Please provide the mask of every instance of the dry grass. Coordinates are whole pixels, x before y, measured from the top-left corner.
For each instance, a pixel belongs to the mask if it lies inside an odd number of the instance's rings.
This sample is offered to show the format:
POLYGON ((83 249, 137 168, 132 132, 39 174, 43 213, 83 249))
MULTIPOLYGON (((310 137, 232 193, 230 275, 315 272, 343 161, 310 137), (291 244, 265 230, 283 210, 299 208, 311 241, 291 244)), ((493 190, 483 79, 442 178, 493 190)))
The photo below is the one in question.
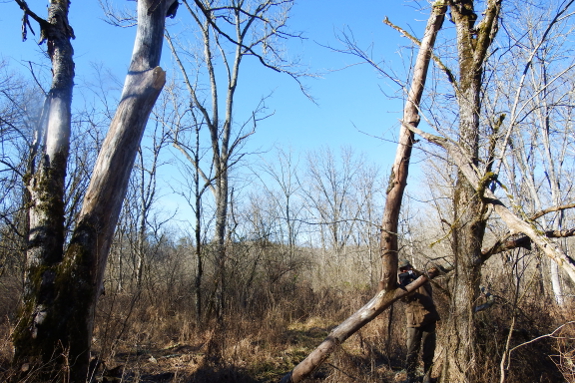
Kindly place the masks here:
MULTIPOLYGON (((143 299, 135 302, 131 296, 107 295, 100 302, 94 339, 94 356, 100 363, 94 373, 94 382, 218 382, 255 383, 276 382, 312 351, 334 327, 363 304, 371 294, 365 291, 322 290, 318 293, 306 288, 293 292, 292 296, 278 297, 273 306, 262 305, 244 310, 236 308, 225 318, 223 327, 212 320, 198 325, 194 319, 193 306, 153 305, 143 299)), ((405 352, 403 306, 395 305, 390 327, 388 311, 347 340, 308 381, 313 382, 338 383, 356 382, 398 382, 405 377, 402 369, 405 352)), ((573 327, 568 327, 562 340, 548 339, 518 349, 513 355, 507 383, 529 382, 534 376, 551 378, 540 382, 562 382, 559 369, 569 383, 574 383, 574 358, 573 327)), ((505 325, 509 323, 509 313, 503 305, 493 307, 491 313, 481 316, 484 336, 482 340, 486 352, 484 383, 498 381, 498 356, 507 333, 505 325)), ((522 318, 518 322, 515 344, 532 338, 566 319, 558 313, 550 313, 535 301, 530 305, 524 305, 522 318)), ((9 364, 11 350, 10 329, 13 324, 6 315, 0 327, 0 361, 4 380, 10 375, 9 364)), ((446 311, 445 302, 438 296, 440 310, 446 311)))

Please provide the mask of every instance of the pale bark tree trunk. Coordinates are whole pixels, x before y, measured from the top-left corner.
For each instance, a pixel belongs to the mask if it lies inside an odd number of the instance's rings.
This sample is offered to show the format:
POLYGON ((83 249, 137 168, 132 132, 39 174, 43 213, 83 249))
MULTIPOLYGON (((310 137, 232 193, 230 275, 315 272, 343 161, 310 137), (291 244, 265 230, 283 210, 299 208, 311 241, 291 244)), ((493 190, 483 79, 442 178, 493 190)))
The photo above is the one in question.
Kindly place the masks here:
MULTIPOLYGON (((288 374, 282 378, 281 383, 296 383, 305 379, 327 359, 336 347, 406 294, 404 290, 397 288, 397 231, 400 206, 407 179, 407 173, 413 141, 413 136, 410 130, 402 127, 400 140, 389 186, 382 226, 381 246, 382 262, 382 276, 379 293, 362 308, 333 330, 323 342, 288 374)), ((441 28, 447 7, 442 1, 436 1, 433 6, 432 12, 428 21, 418 54, 408 100, 405 106, 404 118, 411 123, 419 123, 419 104, 425 83, 430 59, 437 34, 441 28)), ((427 282, 427 277, 422 276, 408 286, 407 290, 411 291, 427 282)))
POLYGON ((225 302, 226 298, 225 294, 226 288, 226 257, 227 259, 225 239, 226 241, 226 232, 228 220, 228 201, 229 197, 228 180, 228 161, 226 158, 225 163, 221 163, 217 166, 222 168, 219 173, 219 178, 216 182, 216 211, 215 234, 214 241, 216 245, 217 268, 218 278, 218 283, 216 291, 217 309, 217 320, 220 325, 224 325, 224 314, 226 306, 225 302))
MULTIPOLYGON (((561 207, 562 197, 561 193, 570 188, 561 187, 562 174, 564 170, 564 160, 572 134, 570 130, 571 113, 568 107, 566 117, 562 112, 563 102, 557 102, 557 97, 562 100, 567 94, 555 86, 567 71, 564 67, 556 66, 562 60, 553 54, 554 49, 561 49, 566 36, 559 32, 561 23, 568 19, 568 12, 574 0, 562 3, 556 11, 549 10, 542 20, 549 20, 547 26, 534 34, 531 30, 526 35, 524 54, 519 60, 526 59, 513 102, 509 109, 511 111, 504 145, 501 146, 504 153, 507 148, 513 148, 512 155, 519 159, 512 163, 520 169, 522 182, 526 184, 531 198, 536 210, 542 210, 540 194, 543 189, 536 184, 536 169, 539 165, 530 154, 540 152, 544 175, 548 182, 552 201, 557 208, 546 212, 559 211, 557 216, 548 221, 555 232, 569 234, 562 230, 562 211, 567 207, 561 207), (524 142, 522 131, 531 132, 524 142), (555 123, 567 117, 568 124, 555 123), (533 115, 534 121, 529 119, 529 114, 533 115)), ((555 261, 549 261, 552 286, 558 305, 563 303, 558 272, 559 266, 555 261)), ((553 250, 554 245, 550 243, 544 247, 550 259, 558 257, 564 260, 562 268, 571 269, 570 260, 563 249, 553 250)), ((512 178, 513 170, 503 157, 500 167, 504 164, 512 178)), ((515 189, 516 199, 520 200, 519 193, 519 185, 509 185, 515 189)), ((539 227, 549 227, 544 217, 539 227)), ((544 214, 536 214, 535 220, 544 214)), ((522 14, 521 22, 526 23, 522 14)), ((568 85, 566 92, 571 89, 568 85)), ((542 274, 541 287, 544 275, 542 274)))
MULTIPOLYGON (((194 204, 195 224, 194 228, 195 242, 196 264, 197 269, 194 284, 195 288, 196 302, 195 306, 196 310, 196 317, 199 327, 202 328, 203 318, 203 301, 202 282, 204 271, 204 259, 202 233, 202 215, 203 211, 202 198, 203 194, 207 187, 207 184, 200 188, 200 174, 198 168, 196 167, 193 177, 194 199, 194 204)), ((193 163, 200 163, 200 137, 199 126, 196 129, 196 138, 193 163)))
POLYGON ((558 264, 554 261, 550 261, 550 277, 555 300, 558 306, 563 307, 565 303, 563 296, 563 294, 558 264))
POLYGON ((436 1, 433 6, 432 13, 427 24, 413 72, 413 78, 404 109, 403 123, 400 129, 399 140, 395 158, 392 168, 387 191, 387 197, 383 215, 380 245, 380 251, 382 263, 382 270, 379 288, 387 290, 395 288, 397 279, 398 249, 398 240, 397 236, 399 216, 404 192, 407 182, 408 172, 414 137, 413 132, 406 128, 403 124, 417 127, 420 120, 419 107, 425 84, 430 60, 437 33, 441 29, 447 7, 443 1, 436 1))
MULTIPOLYGON (((54 246, 45 241, 37 241, 40 246, 53 246, 51 258, 52 267, 29 268, 27 281, 36 289, 33 294, 27 294, 14 336, 15 362, 19 364, 28 361, 44 364, 47 375, 58 376, 61 381, 83 382, 87 379, 95 306, 102 287, 103 275, 111 242, 120 211, 137 150, 151 110, 165 82, 165 72, 157 66, 160 60, 166 12, 173 1, 163 1, 154 12, 150 12, 152 1, 140 0, 138 4, 138 29, 131 63, 119 106, 99 155, 70 244, 62 258, 62 245, 54 246)), ((48 136, 52 135, 50 129, 54 121, 65 121, 68 126, 55 136, 55 140, 46 140, 44 159, 54 163, 53 157, 48 157, 54 148, 65 147, 69 134, 69 117, 61 113, 70 109, 72 82, 71 78, 66 93, 70 94, 64 101, 58 100, 54 105, 60 109, 60 114, 52 113, 48 116, 48 136)), ((66 9, 58 18, 64 31, 68 30, 67 19, 68 2, 60 1, 56 10, 66 9)), ((55 221, 63 219, 63 212, 58 209, 48 214, 55 221)), ((37 184, 43 193, 49 193, 48 184, 37 184)), ((49 41, 49 51, 58 45, 60 41, 49 41)), ((66 54, 71 61, 70 46, 66 54)), ((64 169, 66 161, 57 163, 64 169)), ((62 152, 55 148, 56 158, 62 152)), ((32 257, 28 264, 35 266, 32 257)), ((59 200, 53 203, 63 203, 59 200)))
POLYGON ((42 117, 39 122, 35 145, 40 152, 33 162, 27 182, 30 206, 28 211, 29 221, 29 229, 24 288, 23 304, 18 325, 14 333, 15 361, 24 361, 26 356, 38 356, 43 358, 39 360, 27 360, 34 363, 46 362, 52 358, 56 345, 55 340, 39 328, 51 309, 56 293, 54 282, 63 257, 64 239, 64 189, 69 148, 69 140, 71 128, 71 108, 74 73, 73 50, 70 39, 74 37, 72 29, 68 24, 69 1, 50 1, 47 21, 32 15, 25 2, 17 1, 27 16, 29 14, 39 22, 43 39, 47 40, 48 53, 52 62, 53 76, 51 88, 46 99, 42 117))
MULTIPOLYGON (((551 127, 551 122, 549 116, 549 106, 547 98, 547 87, 548 83, 546 73, 547 68, 543 67, 543 84, 544 88, 541 103, 544 108, 543 114, 538 108, 539 119, 542 121, 543 127, 541 132, 542 136, 544 157, 547 161, 546 171, 545 174, 551 188, 551 194, 552 200, 555 206, 561 206, 561 187, 560 179, 556 165, 552 154, 551 139, 550 135, 551 127)), ((558 264, 551 260, 550 263, 550 276, 553 293, 558 306, 563 307, 565 303, 564 301, 558 264)), ((553 225, 552 229, 560 231, 563 227, 563 220, 564 216, 563 212, 559 212, 557 217, 553 221, 553 225)), ((560 158, 559 162, 563 164, 564 158, 560 158)), ((567 246, 562 246, 564 252, 567 246)), ((560 153, 566 153, 563 149, 560 153)))
MULTIPOLYGON (((519 157, 518 165, 523 174, 523 178, 527 184, 530 195, 537 211, 542 210, 543 205, 539 196, 540 190, 536 185, 536 172, 533 165, 528 160, 528 150, 539 151, 543 162, 544 174, 550 188, 551 200, 554 206, 562 206, 562 197, 561 177, 567 146, 570 141, 570 132, 564 131, 559 127, 554 127, 553 114, 557 108, 553 99, 554 93, 549 91, 549 78, 554 76, 547 73, 553 65, 553 57, 548 58, 546 48, 540 53, 544 56, 535 61, 531 60, 527 61, 535 73, 531 78, 531 85, 536 91, 530 103, 536 117, 532 128, 531 135, 532 140, 525 154, 521 148, 525 145, 520 135, 517 139, 519 144, 513 144, 514 151, 513 155, 519 157), (552 135, 561 135, 559 139, 559 145, 554 147, 552 135)), ((559 268, 556 262, 549 260, 549 269, 552 291, 556 302, 559 306, 563 306, 564 302, 560 280, 559 268)), ((555 217, 548 222, 543 216, 542 221, 542 227, 548 228, 550 224, 552 230, 563 230, 564 213, 560 210, 555 217)), ((541 43, 537 41, 530 41, 532 46, 538 47, 541 43)), ((555 25, 553 20, 550 25, 555 25)), ((537 52, 537 47, 532 50, 537 52)))

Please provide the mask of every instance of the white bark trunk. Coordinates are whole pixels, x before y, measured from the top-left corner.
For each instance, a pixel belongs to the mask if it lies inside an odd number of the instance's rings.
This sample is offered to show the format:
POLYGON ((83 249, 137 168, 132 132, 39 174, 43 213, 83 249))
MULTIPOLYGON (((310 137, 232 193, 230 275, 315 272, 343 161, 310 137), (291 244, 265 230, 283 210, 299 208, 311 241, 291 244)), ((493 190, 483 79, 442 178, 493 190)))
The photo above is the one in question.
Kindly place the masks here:
POLYGON ((555 300, 558 306, 563 307, 565 302, 563 297, 563 293, 560 279, 559 268, 558 264, 552 260, 550 262, 550 276, 555 300))
MULTIPOLYGON (((59 380, 58 375, 68 371, 68 379, 73 382, 84 382, 88 372, 95 307, 100 294, 103 276, 111 243, 138 147, 151 110, 165 82, 165 72, 157 66, 160 62, 166 11, 175 0, 163 0, 155 11, 148 15, 152 0, 139 0, 138 5, 138 28, 134 52, 120 103, 98 158, 71 241, 61 263, 63 250, 61 244, 52 245, 49 241, 53 236, 46 236, 47 240, 37 242, 37 246, 51 246, 60 251, 45 251, 51 258, 52 266, 39 278, 32 269, 30 280, 41 287, 32 299, 33 304, 26 304, 34 311, 28 314, 24 313, 14 337, 17 361, 27 359, 44 361, 46 380, 54 381, 59 380), (55 359, 54 355, 67 355, 55 359)), ((62 92, 51 92, 52 99, 48 125, 51 130, 46 138, 46 151, 55 155, 44 155, 40 166, 46 168, 55 162, 65 171, 67 154, 66 144, 69 132, 70 113, 71 85, 62 92), (58 99, 63 94, 64 100, 58 99)), ((63 204, 63 198, 56 198, 50 194, 48 181, 33 186, 33 192, 37 192, 50 203, 63 204)), ((64 68, 54 67, 54 77, 73 74, 73 65, 64 68)), ((48 50, 53 59, 60 54, 56 43, 49 43, 48 50)), ((55 222, 64 219, 64 209, 60 206, 61 212, 48 218, 55 222)), ((71 46, 63 45, 64 57, 71 56, 71 46)), ((65 18, 53 17, 63 22, 65 31, 71 31, 65 18)), ((54 5, 54 9, 59 10, 61 5, 54 5)), ((53 184, 61 181, 48 180, 53 184)), ((56 229, 62 225, 53 224, 56 229)))

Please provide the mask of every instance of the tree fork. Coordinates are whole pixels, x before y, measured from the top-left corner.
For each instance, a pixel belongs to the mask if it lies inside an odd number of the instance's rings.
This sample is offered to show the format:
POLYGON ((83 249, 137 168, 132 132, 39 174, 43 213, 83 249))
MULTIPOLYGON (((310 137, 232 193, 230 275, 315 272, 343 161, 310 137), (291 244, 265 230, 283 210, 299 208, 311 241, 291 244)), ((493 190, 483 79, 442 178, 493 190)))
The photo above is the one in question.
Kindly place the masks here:
MULTIPOLYGON (((18 366, 30 361, 43 364, 44 376, 63 381, 83 382, 87 378, 88 372, 95 306, 101 291, 103 276, 112 239, 137 151, 151 110, 165 83, 165 72, 159 67, 166 16, 174 1, 162 1, 157 11, 148 16, 149 0, 139 0, 138 5, 138 28, 131 63, 119 105, 97 160, 71 242, 65 255, 61 246, 54 250, 52 255, 56 261, 50 268, 44 267, 38 268, 28 267, 28 273, 36 278, 42 273, 41 279, 33 281, 51 293, 46 295, 32 290, 25 301, 14 336, 15 355, 14 363, 18 366)), ((53 145, 48 138, 45 151, 49 152, 63 143, 69 145, 69 134, 56 136, 53 145)), ((61 102, 50 101, 56 106, 70 108, 73 80, 67 84, 70 95, 69 99, 61 102)), ((70 121, 50 113, 47 125, 49 130, 53 123, 70 121)), ((53 57, 58 57, 58 46, 49 42, 49 54, 53 57)), ((31 206, 38 206, 38 196, 32 195, 31 206)), ((63 219, 63 211, 54 215, 55 219, 63 219)), ((69 73, 55 69, 53 73, 69 73)), ((51 194, 41 190, 40 196, 51 194)), ((64 20, 64 27, 71 29, 64 20)), ((63 161, 64 170, 67 161, 63 161)))

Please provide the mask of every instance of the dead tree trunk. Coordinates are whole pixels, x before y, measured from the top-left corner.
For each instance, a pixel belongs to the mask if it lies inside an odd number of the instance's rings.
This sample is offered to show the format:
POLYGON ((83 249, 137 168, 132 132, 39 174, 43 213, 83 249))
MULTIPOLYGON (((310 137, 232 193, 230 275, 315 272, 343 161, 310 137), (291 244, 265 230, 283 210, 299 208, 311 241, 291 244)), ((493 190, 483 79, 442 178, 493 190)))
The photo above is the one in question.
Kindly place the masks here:
POLYGON ((64 202, 66 170, 70 145, 69 141, 71 128, 71 108, 74 74, 73 48, 70 41, 74 36, 72 28, 68 24, 69 2, 51 0, 48 9, 48 18, 44 20, 32 12, 24 1, 17 1, 25 15, 25 19, 31 17, 40 24, 42 39, 47 42, 49 56, 51 60, 53 76, 50 90, 47 96, 40 121, 34 137, 34 150, 41 152, 33 154, 32 165, 25 181, 29 194, 28 223, 28 243, 26 253, 26 267, 24 283, 24 303, 20 313, 20 319, 14 333, 15 360, 37 363, 31 356, 46 356, 40 360, 45 363, 54 357, 55 342, 49 329, 43 330, 42 325, 55 298, 56 293, 54 283, 63 256, 64 242, 64 202))
MULTIPOLYGON (((282 378, 281 383, 296 383, 305 379, 328 358, 335 348, 399 299, 405 295, 406 291, 397 288, 397 231, 400 206, 407 179, 408 169, 413 141, 413 135, 410 130, 402 126, 400 139, 389 185, 382 226, 381 246, 382 262, 382 276, 379 293, 362 308, 333 330, 325 340, 288 374, 282 378)), ((421 42, 411 86, 404 112, 404 120, 417 124, 419 120, 418 109, 436 36, 443 23, 446 7, 441 1, 437 1, 434 5, 421 42)), ((429 280, 423 275, 407 287, 408 291, 417 288, 429 280)))
MULTIPOLYGON (((156 7, 152 5, 152 1, 140 0, 138 4, 138 29, 131 63, 124 87, 120 103, 98 158, 71 241, 64 255, 61 244, 52 254, 53 267, 28 267, 28 283, 34 287, 24 298, 24 304, 14 336, 15 363, 22 364, 27 362, 42 363, 45 375, 64 381, 82 382, 87 379, 95 306, 101 291, 103 275, 111 242, 139 144, 151 110, 165 82, 165 73, 159 66, 166 14, 173 1, 163 1, 156 7)), ((52 220, 63 220, 63 209, 49 213, 52 220)), ((48 184, 36 183, 41 193, 49 194, 48 184)), ((48 128, 53 120, 61 118, 51 113, 48 117, 48 128)), ((42 157, 46 159, 51 146, 47 145, 42 157)), ((68 141, 69 136, 60 135, 55 139, 68 141)), ((32 201, 33 206, 43 201, 37 198, 32 201)), ((65 171, 66 160, 59 163, 65 171)), ((33 258, 29 256, 28 264, 32 264, 33 258)), ((53 203, 64 203, 59 199, 53 203)), ((37 241, 42 247, 44 241, 37 241)))
MULTIPOLYGON (((398 251, 398 240, 397 236, 399 215, 404 191, 407 184, 407 180, 412 148, 414 141, 414 133, 402 125, 400 129, 399 139, 395 158, 388 183, 387 196, 382 222, 380 245, 380 251, 382 263, 382 270, 379 288, 387 290, 395 288, 397 277, 398 251)), ((427 24, 413 72, 413 78, 404 109, 403 122, 411 126, 418 126, 420 120, 419 107, 427 76, 430 59, 437 34, 442 27, 447 6, 442 1, 438 1, 434 5, 427 24)), ((391 25, 386 18, 385 23, 391 25)))
POLYGON ((405 289, 396 288, 387 292, 382 290, 365 305, 333 330, 324 341, 301 362, 288 374, 283 377, 280 383, 294 383, 301 382, 307 377, 327 359, 336 348, 352 335, 388 308, 395 302, 429 281, 427 277, 423 275, 410 284, 405 289))

